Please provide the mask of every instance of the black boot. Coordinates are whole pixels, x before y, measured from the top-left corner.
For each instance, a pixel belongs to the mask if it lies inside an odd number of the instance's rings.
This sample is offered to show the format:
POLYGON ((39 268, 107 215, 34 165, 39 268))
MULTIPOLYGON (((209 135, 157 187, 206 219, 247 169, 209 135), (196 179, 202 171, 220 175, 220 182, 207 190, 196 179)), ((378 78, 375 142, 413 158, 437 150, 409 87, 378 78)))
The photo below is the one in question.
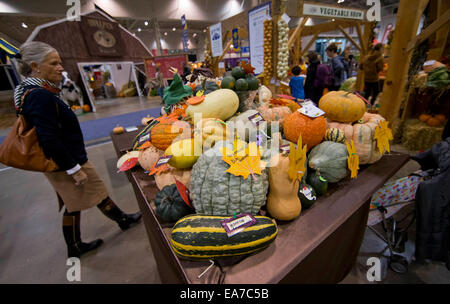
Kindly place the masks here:
POLYGON ((99 247, 103 242, 103 240, 99 239, 91 242, 85 243, 81 241, 80 230, 80 219, 81 215, 79 211, 78 212, 68 213, 66 210, 63 216, 63 232, 64 238, 66 242, 68 251, 68 257, 75 257, 79 258, 83 254, 87 252, 91 251, 99 247))
POLYGON ((140 220, 141 216, 141 211, 133 214, 125 214, 109 197, 104 200, 97 206, 104 215, 116 222, 117 222, 122 231, 127 230, 131 224, 136 223, 140 220))

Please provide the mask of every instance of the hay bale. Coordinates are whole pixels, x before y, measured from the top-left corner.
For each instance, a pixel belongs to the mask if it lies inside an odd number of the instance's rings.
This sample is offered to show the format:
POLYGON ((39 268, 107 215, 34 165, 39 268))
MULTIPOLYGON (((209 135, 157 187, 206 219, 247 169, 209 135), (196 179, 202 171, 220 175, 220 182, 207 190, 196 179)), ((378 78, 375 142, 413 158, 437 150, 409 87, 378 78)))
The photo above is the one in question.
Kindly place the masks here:
POLYGON ((424 150, 431 148, 434 144, 440 141, 443 133, 444 126, 434 127, 429 126, 417 119, 410 119, 405 121, 402 138, 402 145, 409 149, 413 151, 424 150))

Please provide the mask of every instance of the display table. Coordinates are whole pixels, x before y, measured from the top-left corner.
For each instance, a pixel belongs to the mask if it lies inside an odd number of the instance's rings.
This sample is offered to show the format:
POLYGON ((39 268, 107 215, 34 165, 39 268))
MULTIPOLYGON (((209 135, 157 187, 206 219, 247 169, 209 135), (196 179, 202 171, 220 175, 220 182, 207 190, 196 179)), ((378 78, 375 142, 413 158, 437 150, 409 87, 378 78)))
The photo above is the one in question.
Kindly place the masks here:
MULTIPOLYGON (((314 283, 336 283, 344 279, 354 265, 364 236, 368 215, 371 196, 409 160, 409 155, 393 152, 371 166, 361 166, 357 179, 352 180, 348 178, 336 184, 330 184, 329 191, 309 209, 302 212, 298 218, 290 222, 278 222, 278 235, 275 241, 266 249, 256 254, 248 256, 220 259, 202 276, 198 278, 211 263, 207 261, 189 261, 178 258, 170 247, 171 225, 161 223, 156 216, 153 201, 158 191, 153 177, 147 175, 141 167, 136 167, 126 173, 133 187, 142 215, 161 279, 163 283, 225 283, 229 284, 314 283)), ((138 131, 118 135, 110 134, 118 156, 131 149, 132 141, 138 131)))

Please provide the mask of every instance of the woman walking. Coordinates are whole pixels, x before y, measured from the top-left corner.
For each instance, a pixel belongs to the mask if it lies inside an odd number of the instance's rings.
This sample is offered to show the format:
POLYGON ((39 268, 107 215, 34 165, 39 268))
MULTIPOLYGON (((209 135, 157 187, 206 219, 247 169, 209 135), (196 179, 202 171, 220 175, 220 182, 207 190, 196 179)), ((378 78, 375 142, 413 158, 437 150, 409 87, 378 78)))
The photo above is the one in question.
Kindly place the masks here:
POLYGON ((62 228, 67 247, 69 257, 79 257, 86 252, 96 249, 104 242, 100 239, 86 243, 81 241, 80 226, 81 211, 96 206, 109 218, 115 221, 123 231, 128 229, 130 225, 139 221, 142 213, 126 214, 112 201, 102 180, 93 166, 88 159, 83 137, 78 119, 71 109, 58 97, 59 90, 58 85, 61 81, 63 68, 59 54, 55 49, 46 43, 34 41, 22 45, 18 56, 19 72, 27 78, 15 89, 14 98, 17 114, 23 115, 28 124, 35 127, 39 143, 47 157, 52 159, 59 167, 58 171, 44 173, 57 194, 60 210, 65 207, 62 222, 62 228))

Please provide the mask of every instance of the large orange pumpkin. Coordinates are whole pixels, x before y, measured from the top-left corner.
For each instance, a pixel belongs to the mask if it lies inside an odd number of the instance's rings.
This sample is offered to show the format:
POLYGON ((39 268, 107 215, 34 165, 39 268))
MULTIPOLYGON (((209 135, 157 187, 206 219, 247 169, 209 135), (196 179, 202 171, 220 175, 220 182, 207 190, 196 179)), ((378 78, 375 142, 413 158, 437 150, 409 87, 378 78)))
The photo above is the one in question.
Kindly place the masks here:
POLYGON ((177 120, 172 122, 161 122, 154 126, 151 130, 151 143, 157 148, 161 150, 165 150, 175 141, 192 137, 192 132, 190 124, 184 121, 177 120))
POLYGON ((301 133, 302 139, 302 143, 307 145, 308 150, 320 143, 324 137, 327 129, 327 124, 326 119, 322 116, 315 118, 311 118, 296 111, 288 116, 285 120, 283 124, 283 131, 286 139, 296 144, 301 133))
POLYGON ((365 113, 360 121, 354 124, 350 124, 335 122, 328 122, 328 128, 337 128, 345 132, 346 142, 350 143, 353 140, 356 152, 359 157, 359 164, 372 164, 379 160, 383 156, 379 152, 377 145, 377 141, 374 137, 375 129, 379 124, 380 122, 385 120, 382 116, 377 114, 365 113))
POLYGON ((286 106, 279 106, 263 105, 259 107, 258 106, 257 111, 261 114, 265 121, 270 122, 274 121, 275 122, 279 122, 281 126, 282 125, 286 117, 290 115, 292 113, 290 109, 286 106))
POLYGON ((351 123, 357 121, 362 118, 366 110, 366 105, 364 101, 356 95, 349 92, 343 91, 331 91, 322 97, 319 102, 319 108, 323 110, 326 114, 326 116, 329 120, 345 123, 351 123))

